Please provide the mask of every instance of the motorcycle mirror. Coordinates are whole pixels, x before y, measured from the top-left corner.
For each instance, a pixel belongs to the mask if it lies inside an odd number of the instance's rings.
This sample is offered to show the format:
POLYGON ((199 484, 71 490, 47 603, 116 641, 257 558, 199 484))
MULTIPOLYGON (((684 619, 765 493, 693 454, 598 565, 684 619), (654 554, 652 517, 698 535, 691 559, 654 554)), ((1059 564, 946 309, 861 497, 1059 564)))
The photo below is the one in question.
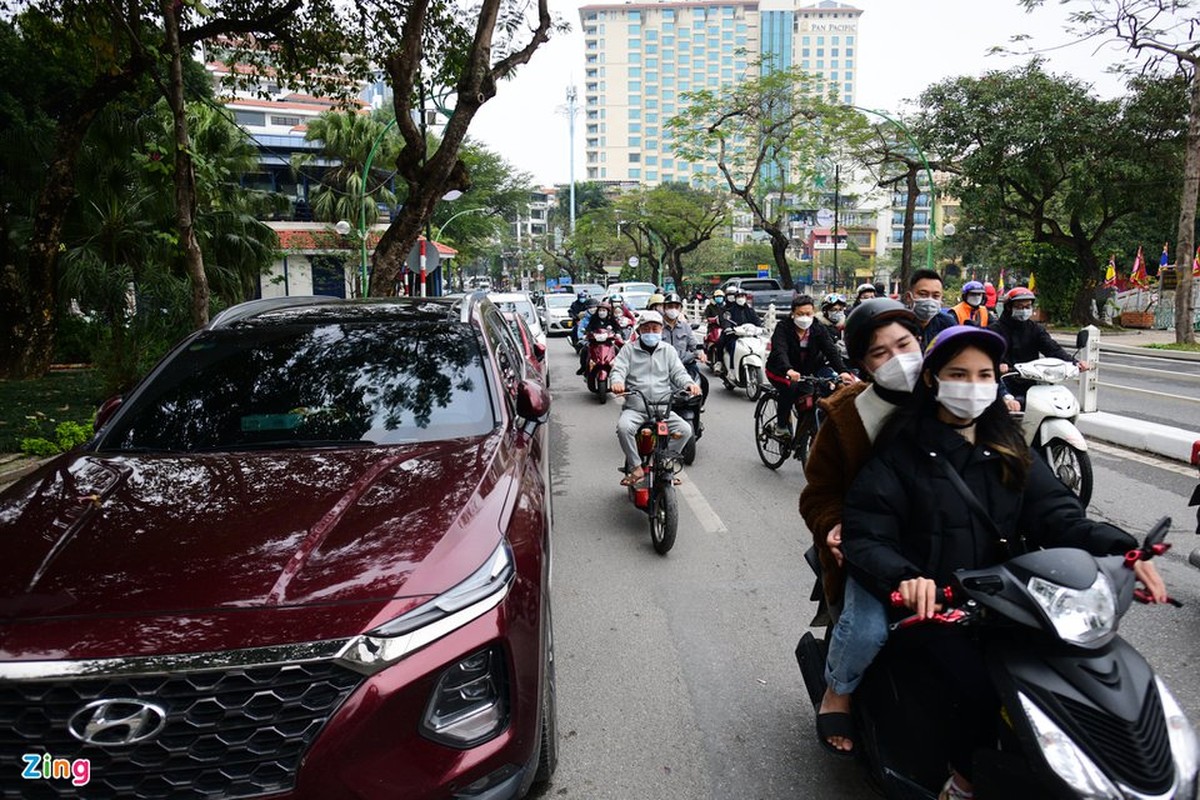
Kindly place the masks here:
POLYGON ((1156 546, 1163 543, 1169 532, 1171 521, 1171 517, 1163 517, 1156 523, 1147 535, 1142 546, 1144 550, 1150 550, 1156 546))
POLYGON ((1077 332, 1075 346, 1077 350, 1080 350, 1086 348, 1089 340, 1089 331, 1085 329, 1082 329, 1077 332))

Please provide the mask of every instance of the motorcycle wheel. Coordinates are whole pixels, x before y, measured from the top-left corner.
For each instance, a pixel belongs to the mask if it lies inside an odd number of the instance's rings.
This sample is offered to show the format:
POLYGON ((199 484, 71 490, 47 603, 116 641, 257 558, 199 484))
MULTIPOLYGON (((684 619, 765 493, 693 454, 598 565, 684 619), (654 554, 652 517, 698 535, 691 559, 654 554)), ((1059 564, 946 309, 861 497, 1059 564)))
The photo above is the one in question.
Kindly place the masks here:
POLYGON ((607 379, 598 382, 597 387, 599 398, 599 403, 602 405, 606 404, 608 400, 608 382, 607 379))
POLYGON ((670 551, 675 542, 678 522, 678 514, 677 499, 670 475, 664 477, 664 481, 657 489, 651 501, 650 512, 650 529, 652 544, 657 554, 664 555, 670 551))
POLYGON ((769 469, 776 470, 787 460, 790 449, 787 444, 768 434, 765 429, 767 425, 776 422, 777 415, 774 406, 774 396, 770 393, 763 393, 758 400, 754 416, 754 430, 757 449, 761 460, 769 469))
POLYGON ((691 465, 694 463, 696 454, 696 438, 694 434, 685 446, 681 454, 682 461, 686 465, 691 465))
POLYGON ((807 459, 816 431, 815 420, 810 412, 798 421, 799 428, 794 443, 796 457, 806 467, 807 459))
POLYGON ((1076 448, 1065 442, 1056 439, 1043 446, 1042 453, 1055 476, 1079 498, 1081 504, 1086 508, 1092 496, 1094 476, 1089 454, 1076 448))
POLYGON ((757 399, 761 391, 762 387, 758 380, 758 368, 742 366, 741 371, 741 377, 744 383, 744 391, 747 398, 752 402, 757 399))

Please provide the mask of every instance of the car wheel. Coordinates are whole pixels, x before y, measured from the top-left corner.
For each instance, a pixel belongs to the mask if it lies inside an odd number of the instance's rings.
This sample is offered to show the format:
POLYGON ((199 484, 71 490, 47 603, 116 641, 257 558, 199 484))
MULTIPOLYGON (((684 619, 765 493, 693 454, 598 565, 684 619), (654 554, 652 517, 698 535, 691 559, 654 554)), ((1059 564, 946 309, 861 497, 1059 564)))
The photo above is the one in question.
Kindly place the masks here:
POLYGON ((548 641, 542 704, 542 720, 540 734, 539 758, 533 781, 535 787, 549 783, 556 771, 559 755, 559 741, 557 719, 556 677, 553 644, 553 633, 548 612, 548 641))

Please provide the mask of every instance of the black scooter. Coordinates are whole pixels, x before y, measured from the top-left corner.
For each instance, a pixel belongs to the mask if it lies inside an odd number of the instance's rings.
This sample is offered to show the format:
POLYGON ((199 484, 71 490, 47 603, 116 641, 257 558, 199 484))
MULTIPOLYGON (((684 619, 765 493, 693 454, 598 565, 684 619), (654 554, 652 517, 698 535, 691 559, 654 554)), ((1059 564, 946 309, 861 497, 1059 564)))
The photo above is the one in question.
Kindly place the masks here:
MULTIPOLYGON (((893 625, 892 641, 916 624, 972 626, 981 640, 1002 708, 997 724, 996 748, 975 752, 975 796, 981 800, 1021 798, 1124 800, 1195 800, 1200 749, 1195 733, 1178 702, 1138 652, 1116 634, 1117 623, 1133 602, 1150 600, 1135 584, 1133 563, 1165 553, 1169 520, 1159 521, 1140 547, 1121 557, 1095 557, 1079 549, 1059 548, 1030 552, 988 569, 958 571, 954 586, 943 590, 944 608, 930 620, 912 617, 893 625)), ((903 690, 931 677, 896 656, 891 646, 885 646, 854 695, 855 751, 867 767, 870 779, 888 799, 933 800, 946 778, 946 721, 916 705, 916 697, 930 694, 903 690)), ((824 692, 825 643, 807 632, 795 650, 812 702, 817 705, 824 692)))
MULTIPOLYGON (((1200 483, 1195 488, 1189 502, 1189 507, 1197 507, 1197 522, 1196 533, 1200 536, 1200 483)), ((1189 563, 1196 567, 1200 568, 1200 547, 1190 552, 1189 559, 1189 563)))

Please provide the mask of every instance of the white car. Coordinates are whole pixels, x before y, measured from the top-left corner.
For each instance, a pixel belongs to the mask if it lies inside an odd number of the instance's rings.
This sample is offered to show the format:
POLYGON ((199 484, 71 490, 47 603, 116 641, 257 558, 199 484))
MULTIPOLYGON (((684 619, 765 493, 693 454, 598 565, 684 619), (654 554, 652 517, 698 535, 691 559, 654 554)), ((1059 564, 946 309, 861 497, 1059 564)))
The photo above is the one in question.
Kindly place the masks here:
POLYGON ((611 284, 607 288, 607 294, 619 293, 624 295, 633 294, 645 294, 647 297, 657 291, 655 284, 648 282, 620 282, 611 284))
POLYGON ((547 334, 552 335, 558 334, 565 335, 569 332, 572 326, 569 311, 570 306, 576 301, 576 295, 563 293, 554 293, 543 296, 543 301, 545 308, 545 318, 547 334))
POLYGON ((508 293, 490 292, 487 296, 497 307, 501 311, 511 311, 521 314, 538 343, 544 346, 547 344, 547 337, 536 308, 530 296, 524 292, 512 292, 508 293))

